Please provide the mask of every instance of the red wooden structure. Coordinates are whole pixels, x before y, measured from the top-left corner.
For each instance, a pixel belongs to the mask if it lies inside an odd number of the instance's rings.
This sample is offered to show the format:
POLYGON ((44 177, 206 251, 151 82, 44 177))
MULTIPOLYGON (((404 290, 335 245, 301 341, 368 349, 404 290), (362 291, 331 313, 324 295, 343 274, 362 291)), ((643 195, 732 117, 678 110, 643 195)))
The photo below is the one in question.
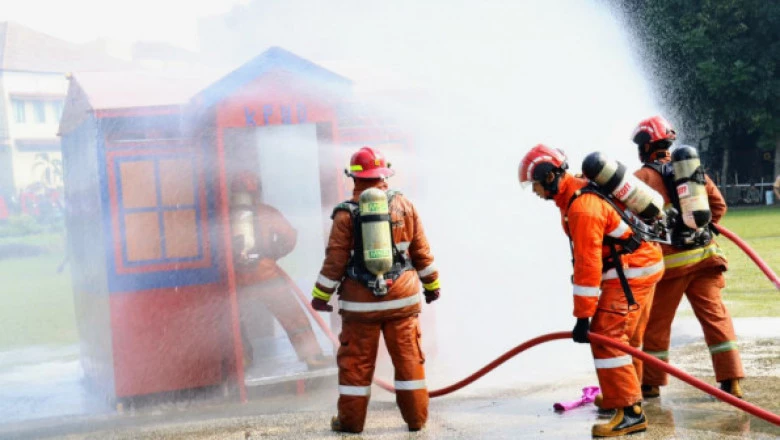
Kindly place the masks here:
POLYGON ((87 378, 112 399, 220 384, 232 378, 245 397, 238 319, 228 216, 227 184, 235 170, 250 168, 259 172, 266 201, 281 210, 299 231, 298 249, 281 263, 293 279, 308 291, 321 261, 329 211, 343 196, 344 180, 340 173, 350 152, 339 147, 340 117, 351 98, 351 81, 282 49, 272 48, 217 81, 193 77, 166 77, 122 72, 73 74, 61 124, 70 258, 83 364, 87 378))

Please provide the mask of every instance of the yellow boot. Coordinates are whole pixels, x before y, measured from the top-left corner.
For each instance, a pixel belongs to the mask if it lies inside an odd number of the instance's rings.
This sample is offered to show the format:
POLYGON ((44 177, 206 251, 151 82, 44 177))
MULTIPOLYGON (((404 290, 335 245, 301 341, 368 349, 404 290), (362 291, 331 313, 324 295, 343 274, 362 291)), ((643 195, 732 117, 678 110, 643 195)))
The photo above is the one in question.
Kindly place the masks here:
POLYGON ((631 406, 617 409, 614 417, 608 423, 592 425, 592 435, 595 437, 610 437, 621 436, 636 432, 645 431, 648 425, 647 419, 641 407, 640 402, 631 406))
POLYGON ((720 389, 731 394, 736 397, 741 399, 743 396, 743 392, 740 383, 740 379, 728 379, 720 382, 720 389))

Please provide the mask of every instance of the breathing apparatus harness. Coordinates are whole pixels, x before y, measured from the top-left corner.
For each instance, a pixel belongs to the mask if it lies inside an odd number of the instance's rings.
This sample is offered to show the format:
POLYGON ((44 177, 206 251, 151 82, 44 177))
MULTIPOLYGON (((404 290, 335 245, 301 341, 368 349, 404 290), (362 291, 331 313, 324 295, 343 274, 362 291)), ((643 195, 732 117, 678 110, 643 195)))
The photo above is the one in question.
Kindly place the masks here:
MULTIPOLYGON (((362 225, 363 221, 387 221, 392 232, 393 224, 390 214, 384 214, 360 215, 358 203, 352 200, 346 200, 335 207, 331 216, 332 220, 338 211, 345 211, 349 213, 353 223, 354 247, 347 265, 346 276, 366 286, 377 296, 382 296, 377 280, 377 276, 367 269, 364 263, 362 225)), ((393 263, 391 269, 383 275, 388 287, 406 271, 414 269, 411 260, 406 248, 400 249, 392 239, 393 263)), ((399 190, 387 190, 388 206, 392 206, 392 202, 396 195, 402 194, 399 190)))
POLYGON ((671 203, 672 203, 674 215, 669 216, 670 220, 669 228, 670 232, 670 245, 679 249, 692 249, 707 246, 712 240, 714 234, 718 234, 717 229, 713 227, 711 223, 705 227, 698 230, 693 229, 687 226, 681 217, 682 210, 680 204, 680 199, 677 190, 677 186, 688 181, 692 181, 704 185, 706 182, 705 175, 701 167, 689 178, 676 179, 672 164, 668 162, 664 163, 656 161, 643 163, 643 166, 651 169, 655 171, 661 176, 671 203))
MULTIPOLYGON (((602 260, 603 272, 614 268, 616 272, 630 309, 638 307, 623 269, 621 255, 633 253, 640 247, 643 241, 657 242, 669 244, 667 225, 660 221, 655 221, 650 225, 626 209, 622 209, 615 203, 610 194, 606 193, 604 189, 594 182, 590 181, 586 186, 576 191, 569 201, 567 207, 567 213, 574 201, 584 194, 594 194, 603 200, 615 210, 623 221, 630 227, 633 233, 628 238, 617 238, 609 236, 604 236, 603 243, 610 248, 610 255, 602 260)), ((570 237, 570 247, 572 255, 572 264, 574 264, 574 244, 570 237)), ((568 214, 565 220, 568 224, 568 214)))

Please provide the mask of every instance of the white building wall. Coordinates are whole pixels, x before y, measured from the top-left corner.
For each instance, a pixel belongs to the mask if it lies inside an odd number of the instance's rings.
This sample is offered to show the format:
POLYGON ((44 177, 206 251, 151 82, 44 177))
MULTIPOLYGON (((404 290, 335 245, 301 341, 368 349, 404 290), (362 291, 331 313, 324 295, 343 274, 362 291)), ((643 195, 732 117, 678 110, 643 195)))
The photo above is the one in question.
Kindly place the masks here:
POLYGON ((61 148, 51 151, 50 145, 59 146, 60 141, 57 135, 59 124, 59 115, 56 107, 53 103, 58 102, 63 103, 68 89, 68 80, 63 73, 43 73, 2 71, 3 89, 2 104, 7 109, 8 127, 15 188, 17 192, 38 179, 32 169, 36 154, 46 152, 52 158, 61 158, 61 148), (17 121, 16 110, 13 103, 14 98, 24 103, 25 118, 23 122, 17 121), (35 115, 35 102, 42 103, 44 114, 44 122, 37 121, 35 115), (33 145, 33 147, 19 148, 23 145, 33 145))

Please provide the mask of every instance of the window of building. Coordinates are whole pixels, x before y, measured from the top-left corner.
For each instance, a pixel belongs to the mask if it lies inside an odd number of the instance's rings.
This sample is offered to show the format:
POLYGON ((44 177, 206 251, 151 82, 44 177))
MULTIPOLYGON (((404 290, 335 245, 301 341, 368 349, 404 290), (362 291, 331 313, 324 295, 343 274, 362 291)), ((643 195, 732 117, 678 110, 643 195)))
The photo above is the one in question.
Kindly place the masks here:
POLYGON ((49 102, 51 109, 52 113, 57 121, 61 119, 63 108, 63 102, 61 101, 51 101, 49 102))
POLYGON ((120 191, 119 210, 121 227, 124 232, 124 265, 135 266, 153 263, 167 263, 197 261, 203 258, 203 232, 200 220, 201 207, 196 199, 196 184, 193 161, 188 158, 173 156, 167 157, 126 159, 120 162, 118 175, 120 191))
POLYGON ((31 101, 33 113, 33 119, 35 123, 43 123, 46 121, 45 110, 45 106, 43 101, 35 100, 37 101, 31 101))
POLYGON ((12 105, 15 123, 25 123, 26 121, 25 101, 14 99, 12 99, 12 105))

